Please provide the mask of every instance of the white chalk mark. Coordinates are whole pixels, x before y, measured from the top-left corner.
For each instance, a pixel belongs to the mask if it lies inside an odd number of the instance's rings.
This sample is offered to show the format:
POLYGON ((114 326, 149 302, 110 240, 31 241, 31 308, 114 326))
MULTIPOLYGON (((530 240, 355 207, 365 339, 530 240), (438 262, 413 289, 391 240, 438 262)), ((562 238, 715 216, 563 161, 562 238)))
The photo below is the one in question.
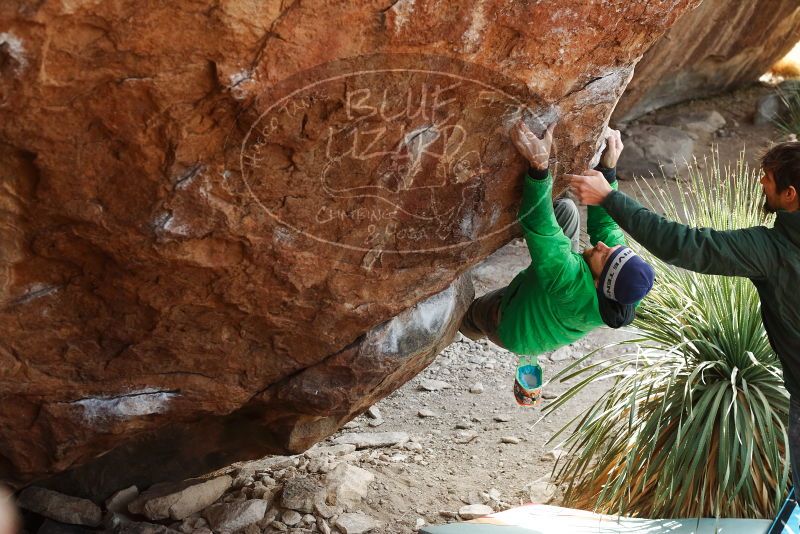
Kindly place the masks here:
POLYGON ((414 11, 414 0, 400 0, 394 4, 391 9, 395 14, 395 20, 396 28, 399 29, 407 23, 414 11))
POLYGON ((14 301, 14 304, 18 305, 22 304, 26 304, 32 301, 55 293, 59 290, 59 287, 54 285, 48 285, 37 283, 30 286, 25 293, 14 301))
POLYGON ((445 290, 418 303, 413 307, 393 318, 382 326, 375 329, 373 333, 382 353, 387 354, 397 354, 401 352, 401 344, 406 339, 413 344, 415 337, 421 334, 421 337, 429 339, 433 338, 440 334, 449 319, 456 304, 456 293, 454 283, 445 290))
POLYGON ((462 37, 465 47, 466 52, 471 53, 477 52, 480 47, 481 35, 487 23, 484 12, 484 1, 482 0, 472 9, 472 19, 469 27, 465 32, 462 37))
POLYGON ((12 33, 2 32, 0 35, 0 49, 5 48, 7 49, 13 59, 18 63, 17 72, 19 72, 27 66, 27 60, 25 56, 25 51, 21 40, 12 33))
POLYGON ((100 397, 91 397, 71 402, 83 408, 83 417, 90 422, 97 422, 110 419, 121 419, 166 412, 168 403, 171 399, 178 396, 176 392, 153 389, 145 389, 116 396, 100 397))

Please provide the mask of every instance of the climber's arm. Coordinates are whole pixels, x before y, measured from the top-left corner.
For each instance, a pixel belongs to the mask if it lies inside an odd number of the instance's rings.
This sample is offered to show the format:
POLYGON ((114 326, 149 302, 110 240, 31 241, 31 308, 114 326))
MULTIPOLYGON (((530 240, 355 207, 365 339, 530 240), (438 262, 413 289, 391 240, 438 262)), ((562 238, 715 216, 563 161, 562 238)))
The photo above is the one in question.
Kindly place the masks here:
POLYGON ((564 234, 555 217, 552 204, 552 193, 553 179, 548 170, 531 169, 524 178, 523 195, 518 217, 532 260, 529 269, 533 270, 548 290, 555 290, 560 282, 566 281, 564 274, 570 272, 573 263, 579 258, 572 252, 570 239, 564 234))

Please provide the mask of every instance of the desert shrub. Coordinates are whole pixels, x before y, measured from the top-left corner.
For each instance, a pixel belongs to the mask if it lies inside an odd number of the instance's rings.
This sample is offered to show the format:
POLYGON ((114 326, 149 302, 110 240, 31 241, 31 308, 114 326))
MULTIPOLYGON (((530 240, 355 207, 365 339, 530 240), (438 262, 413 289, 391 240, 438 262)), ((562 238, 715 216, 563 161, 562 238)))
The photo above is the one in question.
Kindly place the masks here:
MULTIPOLYGON (((591 352, 552 379, 564 381, 578 377, 579 382, 545 409, 551 414, 595 379, 613 378, 613 386, 582 414, 562 428, 551 441, 563 438, 568 454, 554 468, 554 480, 564 488, 566 505, 641 517, 772 517, 787 487, 789 466, 786 422, 788 418, 788 394, 783 386, 780 365, 768 342, 760 317, 760 300, 749 279, 702 275, 670 266, 641 251, 657 269, 656 286, 639 308, 632 339, 622 342, 624 353, 590 362, 591 352)), ((770 223, 762 209, 761 191, 756 176, 741 159, 735 167, 721 170, 714 156, 702 174, 695 165, 690 168, 687 183, 680 183, 676 201, 663 189, 649 191, 658 209, 671 219, 685 216, 689 225, 731 229, 770 223)))
POLYGON ((786 134, 796 136, 800 135, 800 83, 793 82, 784 84, 777 89, 777 93, 780 99, 782 106, 778 116, 772 122, 782 131, 786 134))

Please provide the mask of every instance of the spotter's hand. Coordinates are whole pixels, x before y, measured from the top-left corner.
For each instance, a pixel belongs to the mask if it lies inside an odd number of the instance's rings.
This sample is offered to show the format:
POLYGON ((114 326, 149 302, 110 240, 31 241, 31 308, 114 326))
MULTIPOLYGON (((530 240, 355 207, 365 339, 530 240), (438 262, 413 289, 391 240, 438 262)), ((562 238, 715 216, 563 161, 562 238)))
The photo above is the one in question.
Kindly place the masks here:
POLYGON ((588 205, 600 205, 612 189, 601 172, 593 170, 586 170, 583 175, 566 174, 565 177, 570 180, 570 187, 573 193, 579 202, 588 205))

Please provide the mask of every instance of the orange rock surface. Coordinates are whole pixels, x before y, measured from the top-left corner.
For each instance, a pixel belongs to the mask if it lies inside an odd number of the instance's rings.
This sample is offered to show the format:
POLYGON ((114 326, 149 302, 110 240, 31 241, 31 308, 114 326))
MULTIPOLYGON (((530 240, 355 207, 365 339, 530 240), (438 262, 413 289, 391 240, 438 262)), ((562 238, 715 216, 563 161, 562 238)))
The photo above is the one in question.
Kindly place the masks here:
POLYGON ((515 153, 508 136, 509 126, 522 117, 537 131, 558 117, 556 173, 585 168, 597 151, 601 133, 641 54, 697 0, 640 0, 519 2, 510 0, 309 2, 224 0, 212 2, 4 0, 0 10, 0 479, 16 486, 64 473, 47 484, 74 494, 103 498, 119 487, 198 473, 226 462, 281 451, 302 451, 421 371, 451 339, 473 292, 461 273, 518 234, 515 223, 525 162, 515 153))

